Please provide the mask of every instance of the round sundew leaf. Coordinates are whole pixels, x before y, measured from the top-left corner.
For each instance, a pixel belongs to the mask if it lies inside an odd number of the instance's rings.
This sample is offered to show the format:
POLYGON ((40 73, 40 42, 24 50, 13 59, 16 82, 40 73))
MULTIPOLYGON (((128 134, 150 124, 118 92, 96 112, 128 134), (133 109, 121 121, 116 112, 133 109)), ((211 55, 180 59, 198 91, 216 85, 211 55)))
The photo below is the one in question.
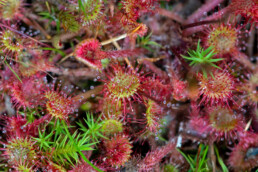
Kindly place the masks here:
POLYGON ((129 140, 126 136, 121 135, 117 135, 115 136, 109 140, 106 140, 104 144, 106 151, 106 163, 114 167, 123 165, 129 160, 132 149, 131 151, 132 146, 129 140))
POLYGON ((124 73, 120 71, 119 70, 107 85, 107 88, 110 93, 113 97, 117 97, 115 98, 120 99, 128 98, 132 96, 139 90, 140 86, 140 80, 138 76, 136 74, 132 73, 124 73))
POLYGON ((17 14, 17 13, 21 7, 22 5, 22 0, 5 0, 1 3, 0 4, 0 15, 2 19, 7 20, 11 20, 15 18, 17 14))
POLYGON ((0 50, 4 51, 6 53, 16 53, 21 52, 22 48, 22 45, 21 38, 13 32, 9 30, 6 30, 2 32, 0 36, 0 50))
POLYGON ((224 25, 220 25, 216 27, 214 27, 207 35, 206 47, 210 47, 212 46, 216 53, 223 54, 229 53, 235 50, 236 48, 238 37, 237 30, 234 28, 230 26, 224 25))
POLYGON ((106 58, 106 54, 105 52, 101 50, 101 46, 98 40, 94 39, 86 39, 77 45, 74 52, 75 57, 80 61, 93 68, 97 69, 101 69, 102 67, 102 65, 101 60, 106 58))
POLYGON ((62 94, 55 91, 46 91, 44 95, 47 100, 46 104, 46 108, 48 112, 51 116, 56 118, 59 119, 66 119, 68 115, 75 112, 75 107, 73 99, 67 96, 61 95, 62 94))
POLYGON ((103 124, 101 128, 102 133, 104 133, 104 135, 110 136, 116 134, 117 134, 123 131, 123 126, 121 122, 117 120, 113 119, 106 119, 108 120, 104 120, 103 123, 103 124))
POLYGON ((236 128, 238 124, 239 119, 229 110, 224 108, 215 108, 209 115, 209 120, 214 129, 219 132, 227 132, 236 129, 236 128))
POLYGON ((235 89, 235 83, 233 77, 228 73, 224 71, 220 71, 216 70, 214 73, 213 71, 213 75, 208 77, 205 77, 201 75, 199 78, 199 94, 202 95, 203 95, 202 101, 200 102, 204 102, 211 105, 219 104, 223 105, 225 103, 227 104, 229 99, 231 99, 233 95, 232 93, 235 89))

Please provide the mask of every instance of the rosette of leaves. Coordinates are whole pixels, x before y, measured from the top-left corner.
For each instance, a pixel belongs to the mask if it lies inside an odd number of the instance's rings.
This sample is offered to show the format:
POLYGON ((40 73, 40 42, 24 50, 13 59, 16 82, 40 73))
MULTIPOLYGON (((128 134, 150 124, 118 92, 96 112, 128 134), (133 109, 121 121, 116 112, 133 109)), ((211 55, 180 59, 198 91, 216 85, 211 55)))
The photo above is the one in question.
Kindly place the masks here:
POLYGON ((198 72, 197 73, 197 74, 201 71, 203 74, 205 78, 207 78, 209 73, 212 77, 213 75, 211 71, 212 68, 216 68, 221 69, 220 67, 215 64, 216 63, 224 59, 222 58, 214 58, 214 57, 216 54, 213 49, 213 47, 208 47, 207 49, 203 49, 200 45, 200 40, 199 40, 197 45, 197 49, 195 50, 188 50, 188 56, 181 55, 183 58, 189 61, 190 61, 190 66, 192 66, 194 71, 198 72))

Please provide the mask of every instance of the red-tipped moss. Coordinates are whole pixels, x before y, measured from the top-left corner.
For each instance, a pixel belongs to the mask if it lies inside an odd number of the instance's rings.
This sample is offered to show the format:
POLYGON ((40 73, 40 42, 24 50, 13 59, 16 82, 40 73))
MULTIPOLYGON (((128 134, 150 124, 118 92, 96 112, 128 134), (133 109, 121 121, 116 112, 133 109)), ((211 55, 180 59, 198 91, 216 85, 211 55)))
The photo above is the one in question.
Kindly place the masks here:
POLYGON ((20 115, 15 115, 17 116, 7 117, 9 116, 4 116, 0 118, 1 119, 5 120, 5 126, 3 129, 5 132, 7 136, 19 137, 23 137, 32 136, 34 137, 38 135, 38 129, 39 125, 45 121, 48 117, 46 115, 38 119, 35 119, 33 122, 29 121, 24 117, 20 115))
POLYGON ((78 44, 74 52, 75 57, 80 61, 91 67, 95 69, 101 69, 102 67, 101 60, 107 58, 111 59, 114 58, 123 58, 140 54, 140 51, 136 49, 137 50, 123 50, 109 51, 105 51, 101 50, 101 44, 98 40, 94 39, 86 39, 78 44))
POLYGON ((127 19, 127 23, 129 21, 136 22, 137 19, 143 14, 147 12, 152 11, 156 4, 157 0, 122 0, 123 8, 125 15, 127 19))
POLYGON ((132 40, 134 40, 138 37, 136 36, 143 37, 148 32, 148 28, 145 24, 139 23, 135 24, 137 23, 134 24, 130 27, 126 29, 130 29, 127 31, 131 34, 129 35, 132 40))
POLYGON ((106 97, 102 100, 101 104, 102 103, 100 110, 102 112, 102 116, 106 119, 117 119, 117 120, 122 118, 123 114, 123 108, 125 107, 121 106, 124 104, 122 104, 122 100, 118 100, 118 101, 115 100, 111 97, 112 98, 106 97))
POLYGON ((82 0, 80 5, 80 2, 79 5, 79 9, 81 13, 81 18, 80 22, 82 22, 82 25, 89 25, 98 23, 103 16, 103 1, 101 0, 86 0, 88 1, 82 0))
POLYGON ((178 101, 185 101, 187 97, 188 93, 187 92, 187 87, 188 83, 185 81, 183 81, 175 79, 172 82, 173 86, 171 87, 173 87, 173 91, 172 94, 174 99, 178 101))
POLYGON ((187 132, 188 133, 190 134, 193 133, 196 135, 198 134, 199 136, 199 133, 201 137, 206 138, 208 134, 210 134, 211 129, 209 123, 209 121, 205 118, 201 116, 193 115, 190 118, 189 124, 189 128, 187 132))
MULTIPOLYGON (((145 94, 151 97, 155 100, 160 102, 163 101, 167 100, 171 95, 171 90, 173 90, 173 88, 172 84, 168 84, 163 81, 159 78, 155 77, 146 77, 144 80, 143 84, 144 86, 144 90, 143 90, 145 94)), ((182 89, 181 91, 183 91, 182 89)))
POLYGON ((233 141, 239 138, 239 135, 244 132, 244 129, 245 125, 240 115, 233 112, 233 110, 229 109, 219 106, 215 107, 212 107, 207 111, 207 115, 203 116, 197 115, 199 114, 192 115, 189 123, 190 125, 190 129, 194 130, 203 136, 203 138, 207 137, 208 135, 209 141, 218 141, 222 140, 233 141))
POLYGON ((242 87, 239 88, 242 90, 244 90, 246 99, 250 104, 254 104, 255 105, 258 101, 258 94, 257 90, 258 84, 258 73, 256 73, 250 77, 249 80, 248 80, 244 83, 242 87))

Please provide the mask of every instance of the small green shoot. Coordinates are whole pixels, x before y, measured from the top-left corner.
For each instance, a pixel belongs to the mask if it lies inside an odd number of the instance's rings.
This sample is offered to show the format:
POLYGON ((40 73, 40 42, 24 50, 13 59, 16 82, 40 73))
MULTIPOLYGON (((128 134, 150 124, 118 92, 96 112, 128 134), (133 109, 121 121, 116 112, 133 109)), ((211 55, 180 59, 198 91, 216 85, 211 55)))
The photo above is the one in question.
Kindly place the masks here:
POLYGON ((53 131, 49 134, 47 136, 45 130, 42 134, 40 129, 39 128, 39 134, 38 138, 33 138, 36 142, 37 140, 38 145, 39 143, 40 150, 42 150, 42 148, 46 151, 50 148, 52 147, 50 145, 54 143, 55 142, 51 142, 50 140, 53 134, 53 131))
POLYGON ((73 165, 77 163, 80 159, 79 155, 83 156, 81 151, 87 151, 94 150, 93 146, 97 143, 96 142, 92 143, 89 143, 90 139, 90 137, 86 135, 82 135, 76 131, 71 135, 68 130, 68 126, 65 122, 61 123, 62 122, 58 120, 51 129, 51 131, 47 132, 47 128, 45 128, 43 132, 39 129, 38 133, 38 137, 33 137, 33 140, 35 140, 37 145, 39 146, 40 150, 43 150, 51 155, 53 162, 54 162, 60 165, 73 165))
POLYGON ((83 12, 86 17, 87 15, 87 13, 85 8, 83 4, 83 1, 82 0, 78 0, 79 11, 82 11, 83 12))
POLYGON ((58 33, 60 33, 60 20, 56 17, 56 13, 54 9, 55 8, 51 8, 51 13, 49 12, 40 12, 39 15, 41 15, 44 19, 48 19, 50 21, 48 22, 49 24, 53 21, 57 22, 56 23, 56 28, 58 33))
POLYGON ((60 135, 54 143, 52 147, 54 147, 53 153, 52 155, 54 160, 60 164, 63 164, 68 163, 73 165, 75 161, 77 163, 79 160, 80 159, 78 155, 79 152, 84 151, 94 150, 91 146, 96 144, 94 143, 88 143, 89 141, 89 137, 83 136, 82 136, 76 132, 74 132, 74 134, 70 137, 66 135, 60 135))
MULTIPOLYGON (((183 58, 188 60, 191 61, 190 64, 190 66, 192 66, 197 69, 197 75, 200 69, 202 71, 205 78, 207 78, 208 77, 207 72, 207 70, 210 66, 216 68, 221 69, 220 67, 213 63, 215 63, 225 59, 221 58, 214 58, 214 54, 215 56, 216 54, 213 49, 213 47, 210 47, 205 50, 200 46, 200 40, 199 40, 197 45, 197 49, 195 50, 188 50, 189 57, 182 55, 181 55, 183 58)), ((213 76, 211 72, 209 72, 212 76, 213 76)))
POLYGON ((209 146, 206 146, 202 144, 200 144, 199 149, 198 148, 199 153, 197 153, 194 157, 190 155, 186 155, 185 153, 178 149, 177 150, 183 155, 186 160, 190 165, 190 170, 189 168, 188 172, 197 172, 195 171, 202 172, 207 172, 209 169, 207 162, 208 162, 207 154, 208 152, 209 146))
POLYGON ((37 118, 35 117, 40 117, 40 113, 39 115, 38 110, 40 110, 40 108, 34 109, 27 108, 23 111, 25 112, 21 111, 17 112, 20 114, 21 114, 21 115, 26 117, 27 123, 28 124, 33 123, 37 118))
POLYGON ((63 57, 67 54, 61 50, 54 48, 47 47, 43 47, 40 49, 53 51, 58 53, 63 57))
MULTIPOLYGON (((53 125, 50 127, 53 127, 55 131, 54 133, 55 133, 54 137, 54 141, 56 141, 58 136, 62 134, 65 134, 65 131, 63 129, 63 125, 62 127, 61 122, 58 118, 56 121, 52 121, 48 124, 53 125)), ((69 128, 70 128, 74 126, 69 126, 69 128)))
POLYGON ((19 76, 18 75, 12 68, 8 63, 8 61, 7 63, 5 59, 4 61, 6 65, 13 73, 21 83, 23 83, 19 76))
POLYGON ((214 149, 219 163, 221 167, 223 172, 229 172, 228 168, 227 167, 224 163, 222 159, 219 154, 218 148, 215 146, 214 145, 214 149))
POLYGON ((101 123, 100 121, 100 117, 95 121, 94 122, 93 114, 89 113, 86 114, 86 119, 84 119, 84 121, 87 125, 87 127, 86 127, 80 122, 81 123, 76 123, 80 126, 80 130, 83 131, 83 136, 85 136, 85 135, 90 137, 93 143, 94 142, 98 142, 99 138, 104 138, 106 137, 101 134, 102 121, 101 123))
POLYGON ((162 47, 161 45, 154 41, 150 41, 150 36, 151 38, 152 33, 151 33, 146 36, 142 36, 144 37, 137 36, 137 42, 139 46, 146 49, 151 52, 155 52, 154 51, 150 46, 153 46, 162 47))
POLYGON ((64 120, 62 122, 67 135, 68 135, 68 136, 70 140, 73 144, 81 156, 84 161, 86 162, 93 168, 97 171, 100 172, 104 172, 98 168, 87 159, 86 157, 81 151, 79 147, 76 143, 76 141, 73 136, 71 136, 70 132, 69 132, 66 124, 64 120))

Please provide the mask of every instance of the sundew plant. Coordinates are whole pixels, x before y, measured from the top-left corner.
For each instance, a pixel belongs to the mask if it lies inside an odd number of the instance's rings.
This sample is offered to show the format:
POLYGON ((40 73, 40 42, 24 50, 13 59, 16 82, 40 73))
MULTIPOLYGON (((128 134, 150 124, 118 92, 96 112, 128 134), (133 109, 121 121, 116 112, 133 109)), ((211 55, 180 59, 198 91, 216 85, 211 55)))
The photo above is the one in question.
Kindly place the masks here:
POLYGON ((11 172, 258 172, 258 111, 257 107, 258 97, 258 68, 256 63, 258 55, 258 0, 0 0, 0 171, 11 172))

